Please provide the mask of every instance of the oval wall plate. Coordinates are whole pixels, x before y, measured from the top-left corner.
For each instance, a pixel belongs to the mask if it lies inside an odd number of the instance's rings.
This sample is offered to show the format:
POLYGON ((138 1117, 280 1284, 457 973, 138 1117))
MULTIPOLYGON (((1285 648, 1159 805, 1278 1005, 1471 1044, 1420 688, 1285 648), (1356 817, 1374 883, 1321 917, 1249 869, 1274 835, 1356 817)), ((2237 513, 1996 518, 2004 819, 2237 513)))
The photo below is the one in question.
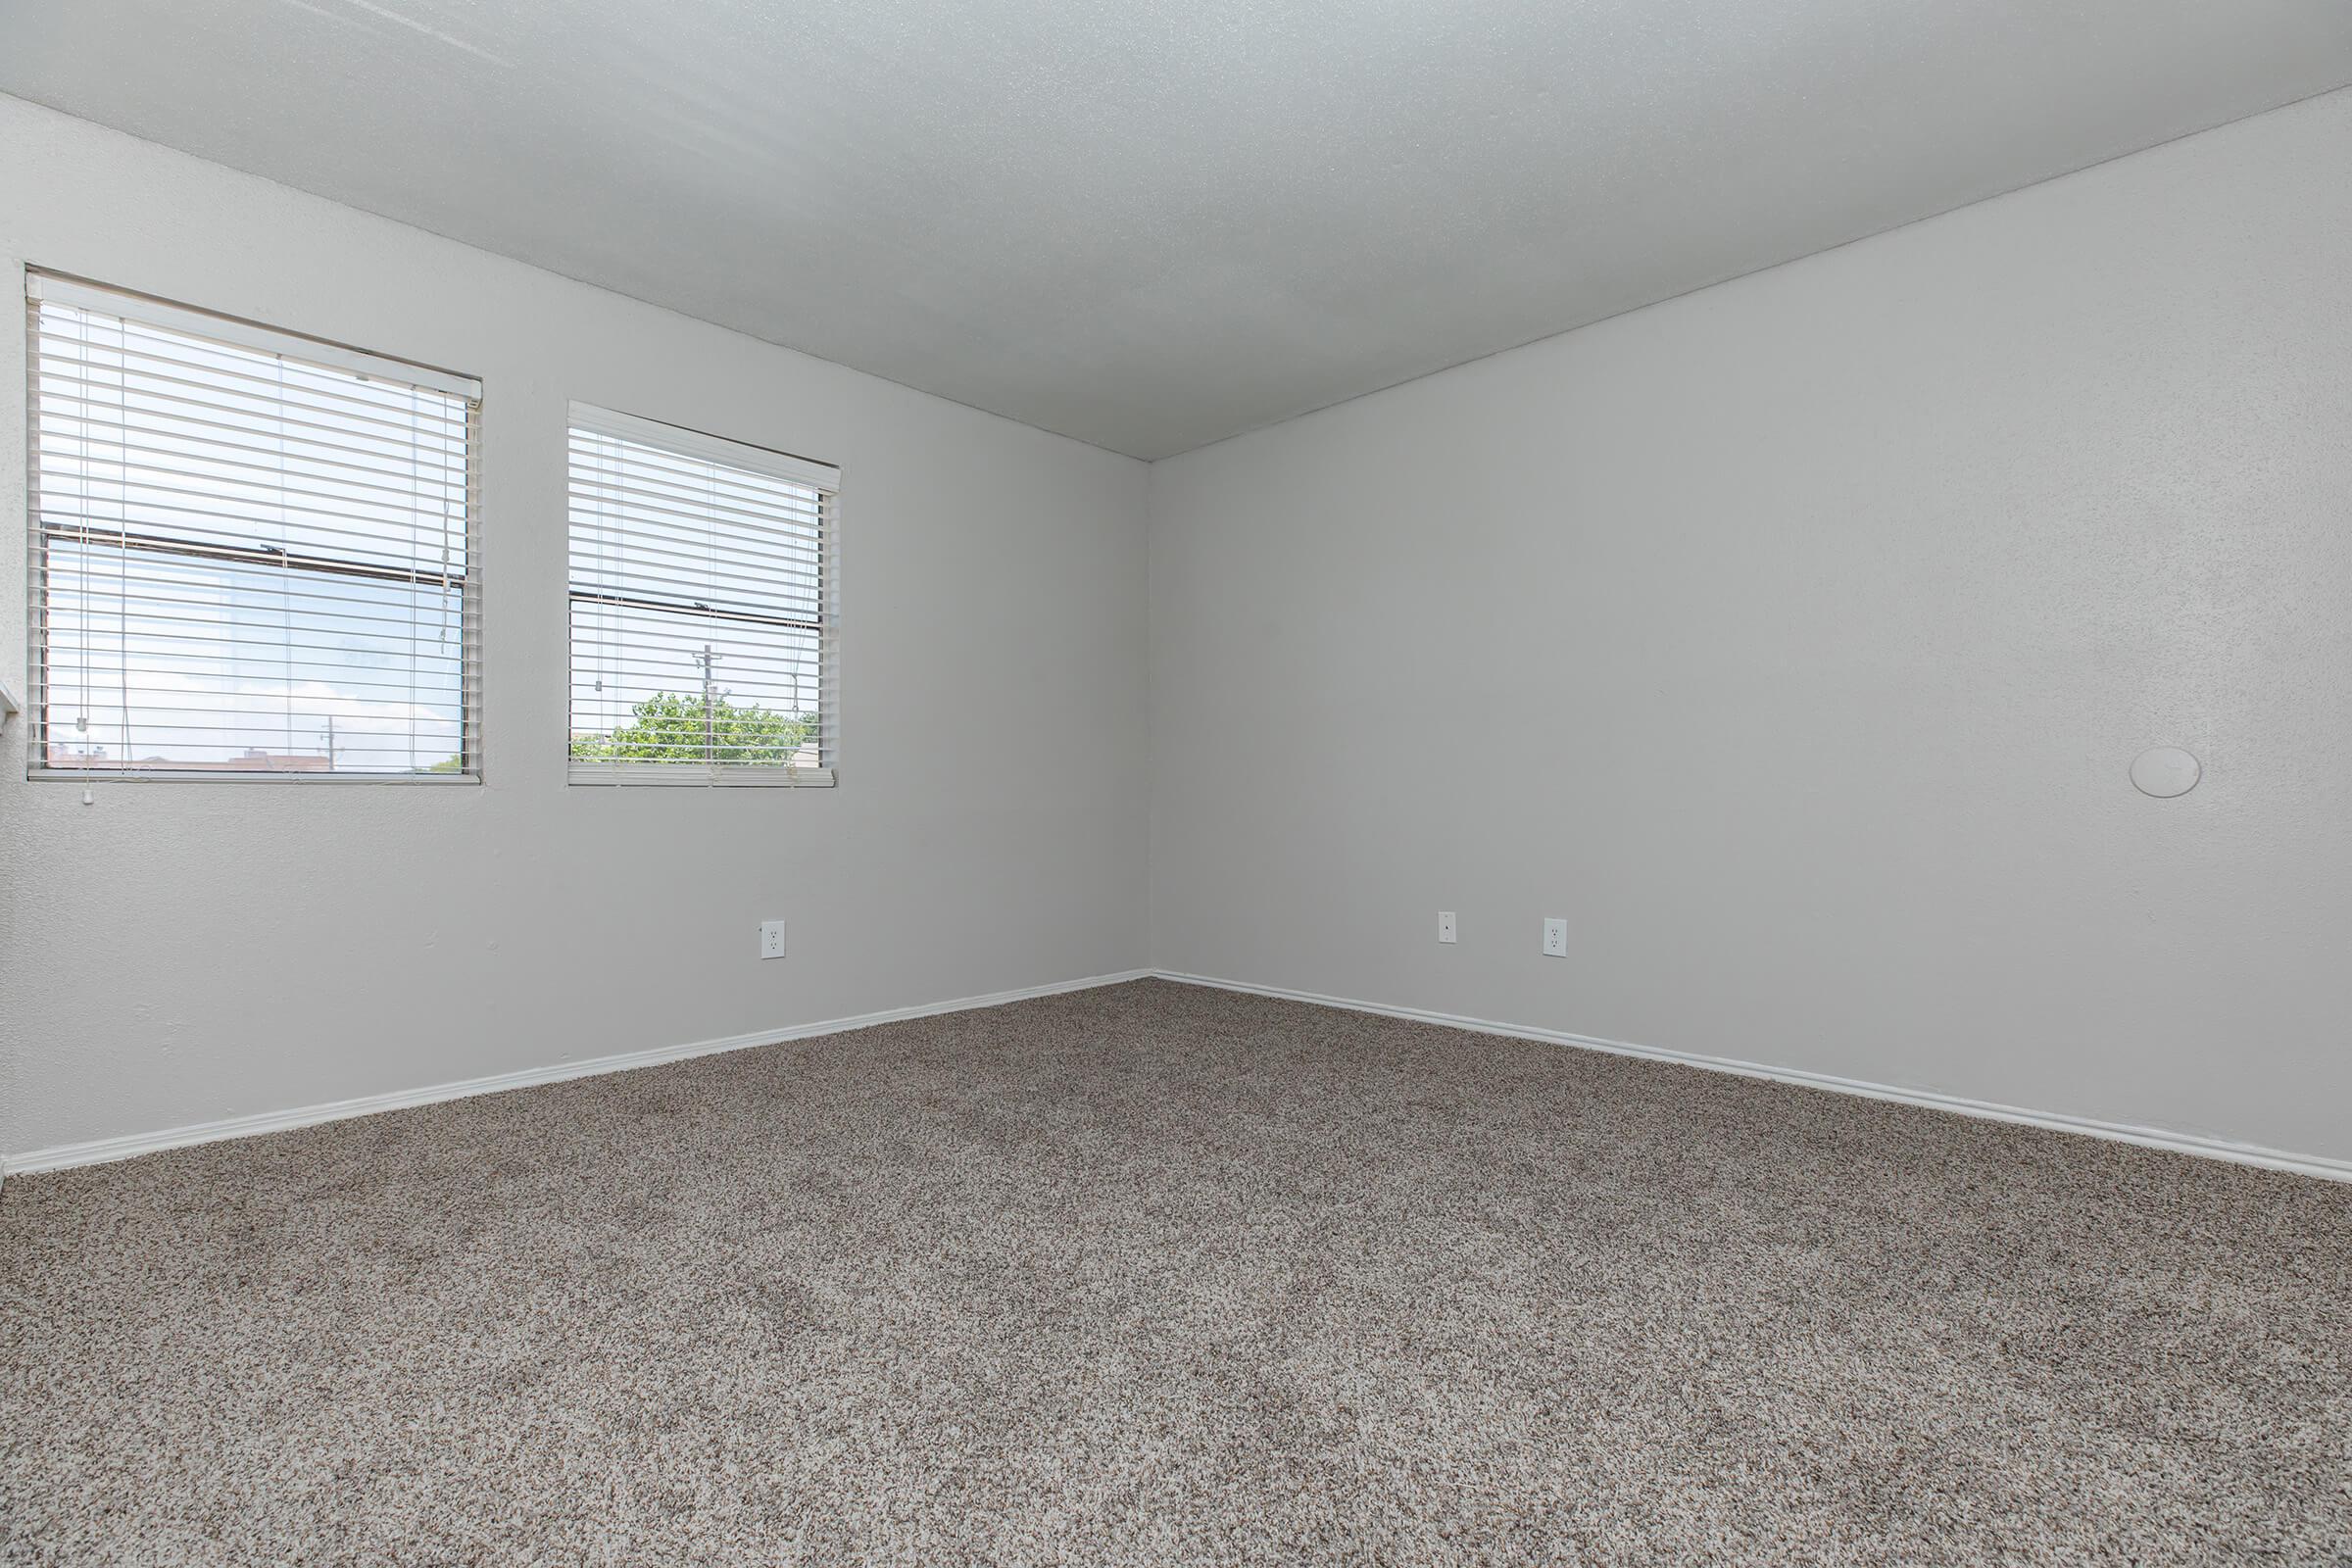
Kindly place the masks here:
POLYGON ((2191 753, 2178 747, 2160 747, 2146 751, 2132 763, 2131 778, 2134 786, 2144 794, 2156 798, 2172 798, 2187 793, 2201 778, 2201 763, 2191 753))

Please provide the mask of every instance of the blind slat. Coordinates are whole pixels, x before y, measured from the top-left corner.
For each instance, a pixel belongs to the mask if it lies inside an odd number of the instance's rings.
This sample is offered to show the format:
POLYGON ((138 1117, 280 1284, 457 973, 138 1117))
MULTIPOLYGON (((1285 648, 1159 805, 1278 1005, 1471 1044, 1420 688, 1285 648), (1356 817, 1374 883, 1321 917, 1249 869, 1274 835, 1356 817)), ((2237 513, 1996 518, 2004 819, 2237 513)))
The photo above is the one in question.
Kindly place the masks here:
POLYGON ((817 492, 778 483, 754 491, 695 485, 687 475, 669 483, 670 476, 631 465, 605 452, 585 453, 575 447, 569 488, 576 499, 626 496, 644 510, 668 510, 695 516, 711 514, 738 517, 757 522, 766 518, 798 519, 805 525, 812 523, 818 513, 817 492))
POLYGON ((46 410, 86 422, 93 441, 120 446, 107 432, 157 433, 158 425, 181 424, 222 437, 243 436, 341 453, 412 463, 421 471, 439 470, 462 479, 466 432, 464 420, 452 420, 437 411, 366 410, 366 405, 316 407, 287 398, 265 399, 193 385, 159 393, 159 382, 138 373, 105 382, 51 372, 39 396, 46 410))
POLYGON ((371 440, 390 445, 433 443, 453 449, 464 445, 464 420, 439 407, 417 404, 405 406, 376 399, 320 397, 311 388, 291 387, 226 373, 209 374, 205 367, 187 366, 188 375, 171 374, 181 363, 133 357, 106 367, 53 356, 41 394, 52 401, 134 413, 172 414, 175 404, 195 402, 231 429, 235 417, 283 421, 291 428, 333 432, 354 441, 371 440))

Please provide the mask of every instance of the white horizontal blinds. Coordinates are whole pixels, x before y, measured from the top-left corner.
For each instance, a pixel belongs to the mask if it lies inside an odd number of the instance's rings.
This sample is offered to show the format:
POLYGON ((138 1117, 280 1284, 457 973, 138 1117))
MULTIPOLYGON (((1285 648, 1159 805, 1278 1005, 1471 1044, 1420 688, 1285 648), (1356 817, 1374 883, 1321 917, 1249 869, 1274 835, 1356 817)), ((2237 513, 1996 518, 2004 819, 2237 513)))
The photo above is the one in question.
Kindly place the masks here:
POLYGON ((36 273, 28 281, 33 770, 82 774, 308 777, 471 776, 478 760, 477 584, 471 566, 477 394, 460 377, 36 273))
POLYGON ((838 472, 822 465, 624 416, 574 406, 570 436, 570 773, 576 781, 611 783, 831 783, 836 752, 834 556, 838 472))

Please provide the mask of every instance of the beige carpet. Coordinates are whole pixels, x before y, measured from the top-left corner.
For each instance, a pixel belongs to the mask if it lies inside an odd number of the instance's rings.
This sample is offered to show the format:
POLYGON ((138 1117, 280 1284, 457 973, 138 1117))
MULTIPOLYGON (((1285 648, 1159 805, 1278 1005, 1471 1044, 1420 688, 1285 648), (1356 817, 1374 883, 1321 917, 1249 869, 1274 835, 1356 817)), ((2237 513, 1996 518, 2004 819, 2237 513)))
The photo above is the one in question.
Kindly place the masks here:
POLYGON ((1151 982, 8 1182, 0 1223, 0 1559, 64 1564, 2268 1563, 2352 1562, 2352 1188, 1665 1066, 1151 982))

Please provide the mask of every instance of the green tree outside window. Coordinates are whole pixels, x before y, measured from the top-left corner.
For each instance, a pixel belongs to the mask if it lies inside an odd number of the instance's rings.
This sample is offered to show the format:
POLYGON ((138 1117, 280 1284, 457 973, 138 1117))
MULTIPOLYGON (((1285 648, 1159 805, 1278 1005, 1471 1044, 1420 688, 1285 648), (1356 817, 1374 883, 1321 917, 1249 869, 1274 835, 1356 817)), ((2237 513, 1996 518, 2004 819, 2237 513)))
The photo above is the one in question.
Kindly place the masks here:
POLYGON ((785 765, 817 735, 818 715, 814 713, 787 714, 754 705, 738 705, 719 695, 705 697, 662 692, 634 704, 632 721, 615 727, 610 735, 575 735, 570 741, 570 757, 577 760, 720 763, 730 765, 785 765))

